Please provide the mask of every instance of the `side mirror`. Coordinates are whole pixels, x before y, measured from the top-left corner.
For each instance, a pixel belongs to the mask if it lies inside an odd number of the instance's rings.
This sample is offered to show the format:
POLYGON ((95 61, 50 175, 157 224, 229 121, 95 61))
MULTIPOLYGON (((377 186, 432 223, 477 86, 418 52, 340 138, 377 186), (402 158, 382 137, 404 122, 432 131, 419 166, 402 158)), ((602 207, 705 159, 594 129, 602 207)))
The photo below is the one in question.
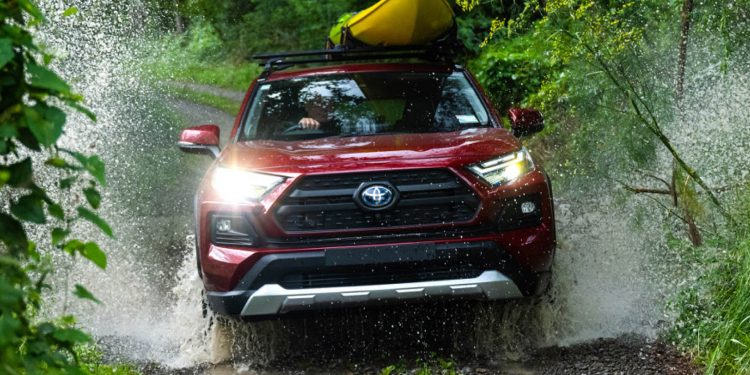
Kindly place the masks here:
POLYGON ((512 130, 514 136, 518 137, 527 136, 541 131, 544 127, 544 120, 541 112, 535 109, 525 108, 510 108, 508 112, 512 130))
POLYGON ((187 153, 208 154, 215 158, 220 154, 219 142, 220 130, 217 125, 209 124, 207 125, 200 125, 184 129, 181 133, 178 143, 180 150, 187 153))

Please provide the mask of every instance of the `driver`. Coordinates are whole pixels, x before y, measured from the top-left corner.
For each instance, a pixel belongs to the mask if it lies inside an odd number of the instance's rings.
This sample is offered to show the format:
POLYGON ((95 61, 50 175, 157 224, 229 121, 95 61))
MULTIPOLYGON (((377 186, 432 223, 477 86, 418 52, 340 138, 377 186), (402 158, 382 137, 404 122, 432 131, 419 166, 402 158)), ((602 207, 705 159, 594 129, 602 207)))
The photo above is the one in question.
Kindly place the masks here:
POLYGON ((314 94, 310 99, 305 102, 304 106, 308 116, 302 118, 297 122, 301 129, 318 129, 322 126, 331 125, 333 118, 334 107, 330 98, 325 98, 319 94, 314 94))

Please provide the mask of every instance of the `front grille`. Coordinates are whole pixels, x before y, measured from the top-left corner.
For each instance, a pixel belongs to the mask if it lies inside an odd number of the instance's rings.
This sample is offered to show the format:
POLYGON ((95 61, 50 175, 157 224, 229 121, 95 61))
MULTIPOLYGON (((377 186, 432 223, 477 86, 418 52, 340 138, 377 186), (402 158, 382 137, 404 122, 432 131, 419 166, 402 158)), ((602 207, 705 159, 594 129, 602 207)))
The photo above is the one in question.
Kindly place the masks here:
POLYGON ((479 201, 472 190, 450 171, 443 169, 429 169, 427 170, 406 170, 360 173, 306 176, 285 196, 276 210, 276 218, 283 229, 287 231, 316 231, 394 227, 460 223, 472 219, 479 207, 479 201), (392 208, 381 211, 373 211, 360 207, 355 201, 354 195, 362 183, 389 183, 397 189, 400 197, 398 201, 392 208))
POLYGON ((406 269, 354 270, 335 272, 307 273, 294 273, 286 275, 280 280, 279 284, 286 289, 300 289, 370 285, 391 284, 446 280, 475 278, 481 274, 482 270, 467 267, 455 268, 447 268, 446 267, 422 270, 406 269))

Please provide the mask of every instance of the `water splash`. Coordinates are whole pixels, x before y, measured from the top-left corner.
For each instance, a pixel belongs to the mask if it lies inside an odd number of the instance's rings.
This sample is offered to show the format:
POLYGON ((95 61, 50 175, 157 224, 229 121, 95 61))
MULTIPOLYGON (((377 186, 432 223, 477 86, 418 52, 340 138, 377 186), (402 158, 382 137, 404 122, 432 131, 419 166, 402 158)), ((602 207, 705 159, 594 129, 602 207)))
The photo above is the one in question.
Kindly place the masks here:
MULTIPOLYGON (((139 68, 140 41, 151 36, 144 33, 152 16, 141 3, 90 1, 78 3, 79 15, 62 18, 63 6, 52 1, 42 4, 51 22, 40 31, 41 38, 62 58, 56 67, 83 95, 100 120, 95 125, 76 113, 70 115, 66 144, 102 155, 107 163, 110 187, 106 190, 103 214, 116 228, 117 240, 100 239, 109 255, 110 267, 104 273, 83 262, 55 256, 58 273, 54 276, 59 292, 50 303, 51 313, 74 312, 106 350, 110 358, 159 363, 169 367, 188 367, 210 362, 229 360, 247 366, 267 365, 285 358, 315 357, 330 361, 387 358, 433 352, 508 359, 522 358, 529 350, 542 345, 559 345, 634 332, 652 337, 671 320, 662 305, 675 289, 669 265, 664 266, 663 228, 673 228, 665 215, 642 197, 621 200, 621 191, 609 181, 593 181, 584 194, 577 190, 555 191, 559 244, 551 293, 543 300, 490 304, 448 304, 352 310, 305 319, 251 323, 223 322, 203 315, 191 233, 190 199, 206 161, 178 154, 173 145, 177 130, 184 122, 139 68), (73 282, 85 283, 104 303, 101 307, 66 298, 73 282)), ((746 71, 739 65, 726 76, 717 75, 715 64, 699 69, 702 59, 695 60, 689 89, 687 127, 668 126, 672 138, 690 162, 704 172, 712 185, 718 186, 728 174, 734 183, 747 180, 750 160, 744 156, 750 141, 748 130, 750 87, 746 71)), ((668 166, 671 160, 662 152, 656 166, 668 166)))

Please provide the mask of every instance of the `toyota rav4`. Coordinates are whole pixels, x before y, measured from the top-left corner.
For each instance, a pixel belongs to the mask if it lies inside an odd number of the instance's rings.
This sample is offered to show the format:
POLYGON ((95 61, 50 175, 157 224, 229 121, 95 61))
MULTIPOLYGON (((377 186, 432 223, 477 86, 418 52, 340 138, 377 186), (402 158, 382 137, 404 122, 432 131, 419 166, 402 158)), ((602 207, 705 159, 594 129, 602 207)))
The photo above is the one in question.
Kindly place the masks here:
POLYGON ((213 311, 223 315, 261 317, 326 308, 398 301, 422 301, 440 298, 511 299, 539 295, 548 285, 555 248, 555 228, 550 180, 517 138, 543 129, 542 114, 532 109, 510 109, 508 131, 471 74, 459 65, 430 61, 353 63, 327 56, 312 67, 289 70, 289 55, 266 55, 266 70, 250 86, 225 147, 219 149, 219 127, 207 124, 183 130, 178 145, 183 151, 210 154, 216 158, 202 182, 195 198, 197 260, 207 302, 213 311))

